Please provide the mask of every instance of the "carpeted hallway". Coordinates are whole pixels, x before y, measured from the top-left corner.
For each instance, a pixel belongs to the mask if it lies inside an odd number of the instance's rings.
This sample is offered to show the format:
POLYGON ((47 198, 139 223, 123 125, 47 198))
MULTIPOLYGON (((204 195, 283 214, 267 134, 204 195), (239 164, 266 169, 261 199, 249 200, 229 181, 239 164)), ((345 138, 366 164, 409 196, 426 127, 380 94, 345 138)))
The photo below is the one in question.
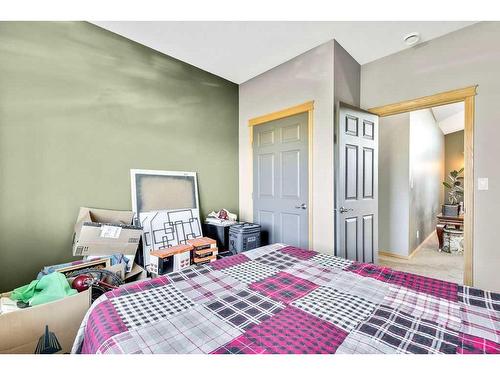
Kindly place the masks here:
POLYGON ((443 252, 438 252, 438 243, 437 236, 433 235, 423 243, 421 247, 413 257, 409 260, 379 255, 378 262, 379 265, 390 267, 397 270, 414 273, 420 275, 457 283, 463 284, 464 260, 463 255, 453 255, 443 252))

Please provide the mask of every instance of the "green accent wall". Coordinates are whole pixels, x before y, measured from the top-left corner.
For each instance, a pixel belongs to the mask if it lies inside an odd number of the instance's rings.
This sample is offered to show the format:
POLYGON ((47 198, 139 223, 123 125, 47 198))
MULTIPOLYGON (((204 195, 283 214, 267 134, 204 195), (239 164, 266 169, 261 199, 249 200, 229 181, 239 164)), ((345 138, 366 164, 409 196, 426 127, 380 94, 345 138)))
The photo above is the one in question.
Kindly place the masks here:
POLYGON ((223 207, 238 212, 238 88, 235 84, 86 22, 0 22, 0 291, 6 291, 33 280, 42 266, 79 259, 71 255, 72 230, 80 206, 116 209, 131 209, 129 169, 133 168, 193 171, 198 172, 201 214, 223 207))

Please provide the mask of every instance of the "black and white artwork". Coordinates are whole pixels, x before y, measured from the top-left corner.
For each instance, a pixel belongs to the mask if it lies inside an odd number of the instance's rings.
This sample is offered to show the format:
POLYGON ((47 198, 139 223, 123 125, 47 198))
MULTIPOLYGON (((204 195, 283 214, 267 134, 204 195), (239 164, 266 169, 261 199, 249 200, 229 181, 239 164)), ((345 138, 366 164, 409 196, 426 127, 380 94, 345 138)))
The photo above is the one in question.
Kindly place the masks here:
POLYGON ((201 236, 201 225, 198 211, 194 209, 181 209, 179 210, 164 210, 145 212, 139 214, 140 221, 144 231, 144 246, 147 247, 148 252, 155 250, 162 249, 181 244, 186 244, 187 240, 196 238, 201 236))
POLYGON ((185 244, 187 240, 202 236, 199 208, 197 181, 196 172, 140 170, 131 170, 132 207, 137 220, 143 228, 143 256, 145 265, 149 265, 149 253, 154 250, 162 249, 181 244, 185 244))

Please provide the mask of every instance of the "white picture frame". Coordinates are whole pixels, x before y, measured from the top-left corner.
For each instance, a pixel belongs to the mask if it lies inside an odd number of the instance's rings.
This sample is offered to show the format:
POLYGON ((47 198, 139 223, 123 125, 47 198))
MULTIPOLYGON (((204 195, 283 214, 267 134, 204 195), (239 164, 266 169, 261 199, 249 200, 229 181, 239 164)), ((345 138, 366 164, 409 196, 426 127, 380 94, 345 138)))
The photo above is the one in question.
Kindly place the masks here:
MULTIPOLYGON (((201 227, 201 220, 199 220, 199 200, 197 178, 196 172, 156 170, 138 169, 130 169, 131 183, 131 190, 132 210, 134 214, 134 222, 139 225, 143 225, 141 218, 146 214, 156 211, 162 214, 166 212, 185 211, 192 211, 196 217, 195 221, 198 221, 199 230, 195 236, 202 236, 201 227), (194 191, 191 198, 191 191, 185 195, 184 200, 180 200, 185 202, 189 201, 189 204, 178 204, 177 196, 174 196, 175 199, 167 199, 165 205, 166 207, 162 207, 163 203, 150 204, 152 200, 140 195, 144 193, 139 190, 144 189, 144 184, 140 183, 140 175, 147 178, 154 177, 168 177, 172 178, 181 177, 191 178, 193 182, 193 187, 194 191), (146 199, 150 202, 145 204, 146 199)), ((178 244, 170 238, 168 244, 162 243, 153 243, 151 239, 154 234, 160 232, 161 234, 162 227, 154 229, 153 225, 150 221, 151 228, 144 228, 144 232, 142 237, 144 266, 148 268, 149 262, 149 252, 158 249, 155 245, 161 248, 178 244), (149 234, 149 241, 146 239, 149 234)), ((160 193, 150 192, 152 196, 156 195, 160 196, 159 202, 161 202, 161 194, 165 194, 168 189, 168 184, 166 188, 159 188, 160 193)), ((156 187, 150 187, 150 189, 163 185, 158 181, 153 184, 156 187)), ((177 223, 170 223, 173 227, 178 228, 177 223)), ((171 185, 173 181, 171 178, 169 182, 171 185)), ((170 224, 167 229, 171 230, 170 224)), ((181 242, 179 237, 179 244, 186 241, 181 242)))
MULTIPOLYGON (((199 200, 197 178, 197 172, 175 171, 154 170, 142 169, 130 169, 131 183, 131 190, 132 210, 136 218, 137 218, 139 210, 138 208, 137 191, 137 176, 140 175, 154 176, 185 177, 194 177, 195 201, 195 207, 188 207, 200 210, 199 209, 199 200)), ((165 207, 161 208, 158 207, 157 209, 165 209, 165 207)), ((179 208, 189 208, 187 207, 176 207, 179 208)))

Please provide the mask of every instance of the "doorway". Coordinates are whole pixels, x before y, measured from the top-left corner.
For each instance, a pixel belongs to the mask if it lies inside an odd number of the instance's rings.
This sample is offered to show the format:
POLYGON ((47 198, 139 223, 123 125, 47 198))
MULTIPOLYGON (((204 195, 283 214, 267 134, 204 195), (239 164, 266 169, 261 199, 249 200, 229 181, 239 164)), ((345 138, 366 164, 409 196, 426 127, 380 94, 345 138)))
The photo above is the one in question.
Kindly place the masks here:
POLYGON ((462 284, 464 271, 463 252, 463 191, 464 153, 464 102, 455 103, 380 118, 379 127, 379 234, 380 238, 378 264, 398 270, 462 284))
POLYGON ((477 86, 471 86, 465 88, 446 92, 403 102, 383 106, 370 109, 369 111, 381 117, 385 117, 454 103, 463 102, 464 108, 464 166, 463 187, 464 191, 463 200, 465 209, 463 215, 463 253, 464 261, 463 284, 473 286, 473 237, 474 229, 473 225, 474 211, 474 177, 473 149, 475 96, 477 91, 477 86))

